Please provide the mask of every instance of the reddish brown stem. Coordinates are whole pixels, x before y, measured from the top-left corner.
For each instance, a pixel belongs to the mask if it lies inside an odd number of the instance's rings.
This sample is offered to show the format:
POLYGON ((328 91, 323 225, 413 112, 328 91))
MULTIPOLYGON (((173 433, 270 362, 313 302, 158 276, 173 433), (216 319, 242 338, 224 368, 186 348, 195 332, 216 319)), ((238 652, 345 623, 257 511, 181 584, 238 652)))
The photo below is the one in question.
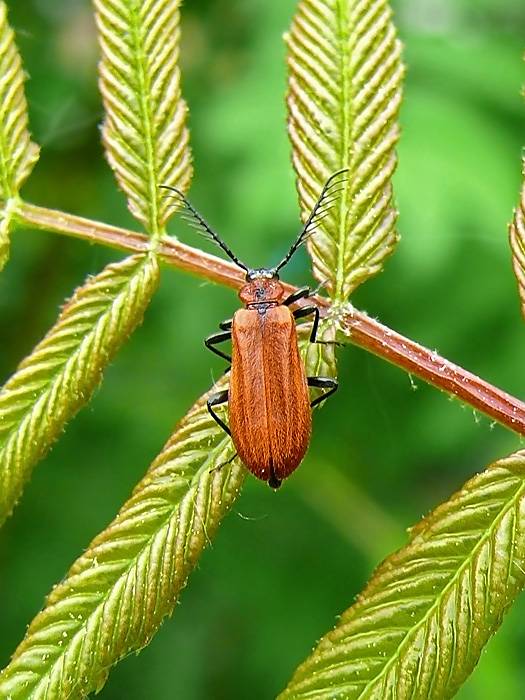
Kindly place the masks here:
POLYGON ((361 312, 354 311, 344 316, 343 323, 349 332, 353 343, 408 371, 440 389, 454 395, 495 420, 501 423, 520 435, 525 435, 525 404, 511 395, 497 388, 457 365, 450 362, 436 353, 395 332, 361 312))
MULTIPOLYGON (((442 390, 452 394, 520 435, 525 435, 525 403, 484 381, 466 370, 456 365, 372 319, 365 313, 353 309, 343 316, 343 322, 353 343, 402 368, 442 390)), ((21 202, 15 215, 19 223, 34 228, 49 230, 130 252, 144 252, 151 249, 151 241, 144 235, 71 215, 21 202)), ((164 236, 160 241, 156 249, 165 263, 230 287, 238 288, 244 280, 243 272, 230 263, 164 236)), ((326 311, 329 306, 328 300, 315 296, 316 303, 326 311)))

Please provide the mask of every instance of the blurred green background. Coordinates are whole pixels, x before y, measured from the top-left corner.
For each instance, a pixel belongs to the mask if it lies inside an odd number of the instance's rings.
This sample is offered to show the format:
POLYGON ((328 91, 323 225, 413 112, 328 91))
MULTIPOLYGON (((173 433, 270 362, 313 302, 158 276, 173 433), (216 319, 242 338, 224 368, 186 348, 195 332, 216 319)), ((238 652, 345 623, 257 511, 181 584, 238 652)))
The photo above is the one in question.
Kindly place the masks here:
MULTIPOLYGON (((490 461, 519 447, 519 439, 399 370, 353 347, 340 352, 340 392, 315 417, 314 439, 304 464, 277 494, 249 477, 241 497, 194 573, 175 613, 141 655, 124 660, 112 673, 101 697, 128 700, 271 698, 282 688, 296 665, 360 591, 377 562, 405 541, 407 528, 490 461)), ((397 0, 394 7, 408 67, 396 188, 402 243, 382 274, 357 291, 353 302, 387 324, 520 397, 525 393, 524 357, 525 325, 521 322, 506 233, 520 183, 520 153, 525 141, 525 106, 519 94, 524 79, 525 11, 523 0, 397 0)), ((86 545, 112 518, 184 412, 222 370, 222 363, 205 350, 201 340, 237 307, 234 293, 166 268, 160 290, 141 327, 117 358, 91 404, 76 418, 35 474, 14 514, 0 534, 0 591, 3 607, 0 641, 0 661, 3 666, 48 592, 86 545)), ((190 198, 245 260, 256 265, 272 264, 283 254, 298 227, 298 213, 285 126, 284 34, 296 5, 293 0, 188 0, 183 10, 183 69, 196 171, 190 198)), ((41 160, 24 192, 28 200, 117 224, 135 227, 103 157, 98 129, 102 114, 96 81, 97 48, 88 0, 12 0, 10 16, 30 79, 27 85, 32 131, 43 148, 41 160)), ((84 278, 120 256, 114 252, 42 232, 20 231, 14 236, 10 263, 0 279, 0 379, 5 379, 54 321, 60 304, 84 278)), ((525 600, 519 600, 459 695, 464 700, 522 698, 525 679, 525 600)), ((312 282, 304 251, 288 268, 288 280, 299 285, 312 282)), ((196 246, 203 241, 174 222, 170 230, 196 246)))

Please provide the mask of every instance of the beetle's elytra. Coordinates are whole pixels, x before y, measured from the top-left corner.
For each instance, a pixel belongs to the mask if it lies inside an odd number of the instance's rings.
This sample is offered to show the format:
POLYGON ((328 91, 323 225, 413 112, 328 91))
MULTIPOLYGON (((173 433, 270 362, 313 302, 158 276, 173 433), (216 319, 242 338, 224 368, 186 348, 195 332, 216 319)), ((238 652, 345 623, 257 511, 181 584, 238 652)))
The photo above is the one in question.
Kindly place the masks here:
POLYGON ((231 364, 229 389, 211 395, 207 403, 210 414, 232 439, 237 453, 244 464, 255 476, 275 488, 298 467, 308 449, 311 431, 311 409, 337 390, 337 381, 330 377, 307 377, 299 351, 295 323, 297 319, 312 315, 314 319, 309 342, 324 342, 316 339, 319 317, 318 306, 302 306, 293 311, 289 307, 312 294, 308 288, 303 288, 288 296, 277 274, 299 247, 314 231, 316 226, 334 203, 346 170, 342 170, 333 174, 327 181, 303 229, 282 261, 274 268, 250 269, 240 261, 198 213, 180 191, 170 188, 182 205, 182 215, 193 227, 220 246, 232 261, 246 272, 246 282, 240 290, 239 297, 245 308, 239 309, 231 320, 220 324, 221 332, 206 338, 205 345, 231 364), (213 407, 228 403, 229 426, 218 416, 213 407), (310 402, 308 387, 324 388, 325 393, 310 402), (232 341, 232 357, 215 346, 228 340, 232 341))

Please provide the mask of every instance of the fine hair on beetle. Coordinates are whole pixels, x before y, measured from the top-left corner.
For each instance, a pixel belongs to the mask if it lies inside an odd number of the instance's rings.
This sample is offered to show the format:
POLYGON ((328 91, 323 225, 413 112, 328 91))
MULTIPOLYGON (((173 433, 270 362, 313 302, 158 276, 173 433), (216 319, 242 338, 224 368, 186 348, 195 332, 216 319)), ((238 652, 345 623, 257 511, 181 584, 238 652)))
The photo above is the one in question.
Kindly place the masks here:
POLYGON ((320 316, 317 305, 303 305, 292 311, 290 307, 313 294, 307 286, 288 295, 279 278, 279 271, 287 264, 298 249, 315 231, 320 222, 328 215, 336 202, 348 172, 346 168, 334 173, 327 179, 315 204, 299 234, 282 260, 273 268, 250 268, 239 259, 177 188, 165 186, 180 208, 180 215, 190 226, 220 247, 233 262, 245 272, 245 284, 240 288, 238 296, 244 307, 236 311, 233 318, 219 324, 221 331, 205 338, 206 347, 229 363, 230 377, 229 388, 210 395, 207 401, 208 411, 215 421, 232 439, 236 452, 229 462, 237 455, 250 472, 276 490, 300 463, 308 448, 311 432, 311 408, 319 404, 338 389, 337 381, 333 377, 307 376, 298 348, 296 321, 309 316, 314 317, 309 340, 313 343, 332 343, 316 339, 320 316), (229 424, 225 423, 213 408, 228 403, 229 424), (216 346, 231 339, 231 356, 216 346), (309 395, 310 386, 325 391, 311 401, 309 395))

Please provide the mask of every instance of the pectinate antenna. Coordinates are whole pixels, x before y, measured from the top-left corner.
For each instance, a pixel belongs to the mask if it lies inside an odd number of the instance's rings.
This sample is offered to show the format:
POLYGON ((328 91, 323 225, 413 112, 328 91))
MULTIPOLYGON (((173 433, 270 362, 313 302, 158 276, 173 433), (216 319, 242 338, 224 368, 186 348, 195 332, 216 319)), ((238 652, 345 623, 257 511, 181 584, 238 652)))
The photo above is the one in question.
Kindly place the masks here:
POLYGON ((324 185, 319 198, 315 204, 302 230, 286 255, 278 265, 274 269, 276 272, 286 265, 296 251, 315 231, 320 221, 327 216, 337 200, 339 192, 343 190, 343 184, 347 178, 343 176, 348 172, 348 167, 333 173, 328 179, 324 185))
POLYGON ((248 267, 238 259, 222 239, 213 230, 187 199, 181 191, 176 188, 165 185, 159 185, 164 189, 166 189, 173 193, 178 203, 182 205, 180 212, 181 218, 185 221, 200 234, 220 247, 235 264, 242 269, 248 272, 248 267))

